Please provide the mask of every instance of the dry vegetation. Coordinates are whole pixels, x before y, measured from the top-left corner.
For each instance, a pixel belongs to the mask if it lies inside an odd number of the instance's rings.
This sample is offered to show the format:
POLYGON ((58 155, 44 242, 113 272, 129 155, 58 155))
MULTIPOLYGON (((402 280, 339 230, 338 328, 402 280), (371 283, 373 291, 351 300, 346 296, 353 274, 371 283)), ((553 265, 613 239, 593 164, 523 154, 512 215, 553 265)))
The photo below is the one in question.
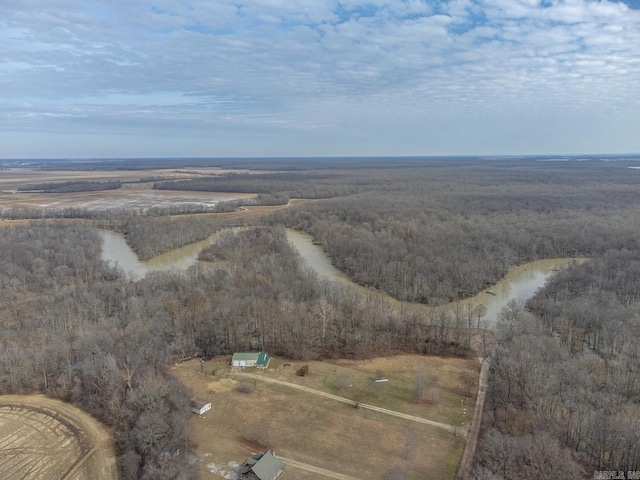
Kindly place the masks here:
MULTIPOLYGON (((133 188, 145 183, 150 183, 159 179, 186 179, 201 176, 212 176, 233 173, 246 173, 246 170, 215 168, 217 167, 186 169, 164 168, 144 168, 128 170, 118 169, 97 170, 81 169, 72 170, 68 169, 48 169, 29 167, 19 167, 13 166, 1 171, 0 180, 0 190, 6 192, 16 191, 20 187, 30 184, 36 184, 46 182, 84 181, 90 180, 103 182, 119 180, 128 184, 133 188)), ((254 171, 253 174, 260 174, 260 171, 254 171)))
MULTIPOLYGON (((220 472, 231 473, 231 462, 241 463, 251 452, 272 447, 279 456, 332 472, 336 478, 382 479, 393 469, 404 472, 403 479, 452 478, 464 446, 464 439, 444 430, 352 406, 285 386, 263 381, 260 377, 277 379, 349 398, 360 398, 363 402, 432 419, 458 421, 462 419, 462 405, 465 399, 472 405, 474 399, 461 396, 459 377, 469 372, 470 362, 462 359, 446 360, 441 358, 412 355, 403 355, 359 361, 304 362, 311 367, 306 377, 295 376, 295 371, 302 363, 273 359, 268 370, 249 369, 245 372, 231 372, 226 357, 213 359, 205 363, 202 370, 197 360, 180 363, 171 372, 193 391, 196 396, 212 402, 213 407, 202 419, 194 415, 191 422, 194 428, 201 478, 225 478, 220 472), (433 390, 433 399, 426 395, 418 402, 414 401, 414 379, 425 372, 433 390), (373 380, 382 371, 389 380, 386 385, 374 384, 373 380), (238 388, 245 384, 255 385, 253 389, 238 388)), ((286 480, 328 477, 297 467, 287 467, 282 478, 286 480)))
POLYGON ((465 356, 471 354, 472 321, 439 307, 431 312, 388 309, 353 290, 320 282, 314 272, 302 266, 286 241, 282 225, 305 231, 330 255, 335 265, 361 285, 376 288, 405 303, 417 302, 441 307, 450 300, 469 297, 502 278, 511 266, 542 258, 584 256, 592 259, 534 302, 537 322, 515 314, 498 332, 485 424, 475 478, 550 478, 530 472, 560 465, 573 470, 637 468, 640 460, 636 407, 639 396, 637 333, 638 278, 640 178, 625 162, 539 162, 533 159, 459 160, 398 159, 390 169, 386 160, 237 162, 234 167, 272 169, 272 174, 215 176, 223 165, 208 171, 204 161, 189 170, 161 159, 154 167, 133 161, 86 172, 79 164, 64 172, 3 170, 0 176, 0 207, 15 212, 6 218, 58 218, 56 225, 39 223, 0 229, 0 393, 42 393, 74 402, 112 427, 122 478, 194 478, 192 440, 199 444, 197 452, 202 477, 231 471, 230 462, 241 462, 252 452, 273 446, 279 455, 300 462, 286 470, 285 480, 333 477, 341 480, 451 478, 465 442, 444 429, 364 409, 245 374, 230 374, 210 360, 203 371, 191 361, 172 370, 199 397, 210 397, 215 407, 202 419, 188 416, 189 392, 166 371, 177 359, 198 355, 217 358, 238 350, 259 349, 294 360, 289 368, 276 361, 264 376, 446 424, 468 423, 463 414, 465 398, 470 415, 477 376, 472 362, 461 358, 391 356, 412 353, 465 356), (135 282, 100 261, 98 234, 84 226, 64 224, 67 218, 97 218, 112 228, 126 226, 129 243, 154 254, 210 234, 210 223, 258 225, 204 252, 219 262, 178 275, 156 272, 135 282), (220 197, 217 188, 237 198, 248 191, 262 194, 265 206, 295 196, 310 199, 291 208, 227 204, 225 213, 197 216, 201 209, 174 205, 220 197), (124 182, 121 189, 61 194, 11 193, 26 183, 91 180, 124 182), (86 210, 93 202, 113 210, 102 218, 86 210), (138 218, 143 211, 148 215, 184 214, 177 220, 138 218), (406 368, 404 358, 420 359, 425 368, 406 368), (312 368, 304 378, 294 376, 303 362, 312 368), (201 181, 160 184, 160 180, 196 178, 201 181), (602 274, 587 271, 604 258, 602 274), (34 216, 21 216, 20 200, 34 216), (155 207, 157 200, 168 199, 168 207, 155 207), (388 384, 373 384, 380 376, 389 379, 388 384), (170 190, 152 190, 153 181, 170 190), (52 215, 37 209, 58 209, 52 215))
POLYGON ((96 478, 107 480, 118 478, 113 444, 110 433, 106 428, 81 410, 67 404, 40 396, 21 396, 8 395, 0 397, 0 470, 4 479, 40 478, 44 479, 65 478, 72 480, 88 480, 96 478))
MULTIPOLYGON (((30 218, 91 218, 108 215, 125 215, 133 212, 157 215, 192 213, 220 209, 229 202, 256 198, 256 194, 239 192, 231 193, 162 191, 153 189, 154 181, 165 179, 192 179, 202 176, 207 177, 237 173, 237 171, 214 168, 184 169, 157 169, 107 170, 53 170, 46 166, 37 168, 13 166, 0 172, 0 212, 3 217, 11 219, 30 218), (101 189, 99 185, 112 185, 120 188, 101 189), (58 185, 61 193, 52 193, 58 185)), ((73 165, 60 164, 60 168, 73 168, 73 165)))

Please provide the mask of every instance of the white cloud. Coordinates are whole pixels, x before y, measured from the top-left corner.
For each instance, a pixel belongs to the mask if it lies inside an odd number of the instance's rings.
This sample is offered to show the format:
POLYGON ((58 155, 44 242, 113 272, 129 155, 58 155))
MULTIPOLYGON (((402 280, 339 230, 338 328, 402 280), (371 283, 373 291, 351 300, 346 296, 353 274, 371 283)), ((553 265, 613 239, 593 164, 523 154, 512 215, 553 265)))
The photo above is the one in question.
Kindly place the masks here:
MULTIPOLYGON (((530 152, 560 148, 579 152, 585 114, 592 117, 591 125, 604 126, 599 136, 596 128, 589 143, 600 142, 599 150, 640 150, 638 135, 625 138, 606 136, 604 127, 619 124, 622 133, 630 123, 640 124, 640 58, 640 12, 618 2, 583 0, 454 0, 442 2, 406 1, 260 0, 234 1, 115 0, 108 3, 79 0, 33 0, 0 6, 0 131, 57 132, 77 131, 81 134, 138 135, 143 139, 174 132, 178 146, 181 138, 202 138, 198 143, 203 150, 219 130, 230 138, 255 137, 271 149, 289 139, 292 145, 305 146, 304 154, 333 147, 335 155, 361 145, 363 154, 380 153, 393 154, 401 136, 403 153, 430 153, 434 149, 485 149, 476 153, 506 153, 504 145, 530 152), (551 139, 540 118, 562 120, 564 138, 551 139), (516 134, 516 126, 544 131, 516 134), (436 140, 421 133, 426 130, 442 132, 436 140), (514 136, 511 141, 499 142, 500 132, 514 136), (494 140, 494 152, 488 151, 487 137, 494 140), (376 142, 365 140, 369 130, 376 142), (332 133, 337 142, 326 145, 332 133), (282 141, 268 141, 268 134, 282 141)), ((245 155, 246 140, 233 147, 226 141, 227 154, 245 155)), ((149 155, 159 154, 150 143, 149 155)))

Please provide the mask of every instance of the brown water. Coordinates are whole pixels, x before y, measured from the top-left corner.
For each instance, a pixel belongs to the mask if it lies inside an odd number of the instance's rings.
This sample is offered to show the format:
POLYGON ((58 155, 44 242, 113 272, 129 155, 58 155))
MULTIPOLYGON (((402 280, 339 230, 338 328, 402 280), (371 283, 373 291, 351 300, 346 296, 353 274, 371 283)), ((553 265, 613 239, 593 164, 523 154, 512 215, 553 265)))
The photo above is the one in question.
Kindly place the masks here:
MULTIPOLYGON (((567 258, 539 260, 511 268, 506 276, 496 284, 471 298, 460 302, 455 302, 447 306, 450 311, 454 310, 457 304, 465 308, 469 303, 473 306, 481 304, 486 308, 486 314, 483 319, 488 326, 494 325, 501 310, 511 299, 525 300, 533 296, 536 290, 544 285, 547 279, 558 270, 565 267, 575 259, 567 258)), ((330 259, 321 247, 313 244, 310 235, 287 228, 287 239, 295 246, 306 261, 318 274, 321 278, 349 285, 366 295, 378 295, 385 297, 379 300, 384 302, 392 309, 403 309, 414 312, 424 313, 429 310, 427 306, 415 304, 405 304, 382 293, 357 285, 343 272, 333 266, 330 259)))
POLYGON ((322 247, 313 244, 311 235, 291 229, 286 229, 287 240, 295 247, 303 258, 318 274, 323 279, 338 282, 359 288, 363 288, 354 283, 345 273, 338 269, 331 263, 331 259, 326 255, 322 247))
POLYGON ((102 259, 118 265, 127 272, 137 277, 141 277, 150 271, 165 271, 169 270, 184 271, 197 262, 197 257, 201 250, 210 245, 222 232, 218 232, 204 240, 190 244, 155 257, 147 261, 141 262, 126 242, 123 235, 112 231, 100 230, 99 233, 103 240, 102 259))
POLYGON ((542 287, 548 279, 559 270, 567 267, 571 262, 575 261, 581 263, 586 259, 558 258, 559 259, 548 259, 531 262, 518 266, 512 267, 504 278, 494 285, 471 298, 461 302, 465 307, 469 302, 473 305, 483 304, 487 310, 485 317, 488 326, 494 325, 501 310, 512 299, 524 301, 532 297, 538 289, 542 287))
MULTIPOLYGON (((525 300, 531 297, 546 281, 556 271, 567 266, 574 259, 562 258, 541 260, 511 268, 503 279, 488 289, 467 300, 450 304, 446 307, 452 312, 457 305, 465 308, 470 302, 473 307, 482 304, 486 309, 484 320, 488 326, 494 325, 501 309, 512 299, 525 300)), ((130 274, 140 278, 150 271, 167 270, 183 271, 196 263, 199 252, 211 243, 226 230, 219 232, 202 241, 190 244, 153 258, 142 263, 126 242, 123 235, 110 231, 99 230, 103 240, 102 259, 118 265, 130 274)), ((312 238, 307 234, 288 229, 286 233, 289 241, 299 252, 303 258, 318 274, 320 278, 341 283, 357 290, 363 295, 390 310, 423 313, 430 312, 430 308, 419 304, 403 303, 381 292, 357 285, 343 272, 333 266, 330 259, 321 247, 312 243, 312 238)))

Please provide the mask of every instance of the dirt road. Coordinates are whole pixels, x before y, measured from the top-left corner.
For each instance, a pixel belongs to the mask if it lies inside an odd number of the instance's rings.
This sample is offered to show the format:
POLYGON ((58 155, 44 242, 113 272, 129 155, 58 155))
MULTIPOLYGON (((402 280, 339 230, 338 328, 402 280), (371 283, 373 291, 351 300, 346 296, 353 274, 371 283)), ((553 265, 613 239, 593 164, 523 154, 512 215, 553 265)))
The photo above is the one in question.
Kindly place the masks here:
POLYGON ((339 480, 361 480, 361 479, 354 477, 342 474, 321 468, 308 464, 291 459, 290 458, 278 457, 284 461, 288 465, 304 470, 321 475, 325 477, 334 479, 339 480))
POLYGON ((243 373, 241 375, 264 381, 270 383, 282 385, 336 401, 385 414, 428 425, 448 431, 452 433, 466 437, 467 431, 467 427, 458 427, 395 411, 359 402, 343 397, 338 396, 300 385, 271 378, 255 374, 243 373))
POLYGON ((456 474, 456 480, 464 480, 469 478, 476 449, 481 425, 484 405, 488 384, 488 378, 490 367, 490 357, 484 358, 480 357, 481 370, 479 378, 479 386, 474 411, 472 423, 470 428, 466 446, 456 474))

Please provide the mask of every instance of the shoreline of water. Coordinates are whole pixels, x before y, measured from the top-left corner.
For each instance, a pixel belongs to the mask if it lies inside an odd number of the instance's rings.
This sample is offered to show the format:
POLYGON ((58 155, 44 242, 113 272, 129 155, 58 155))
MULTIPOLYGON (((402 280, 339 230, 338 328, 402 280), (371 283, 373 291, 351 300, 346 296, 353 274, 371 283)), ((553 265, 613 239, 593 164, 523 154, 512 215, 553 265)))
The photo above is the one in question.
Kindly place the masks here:
MULTIPOLYGON (((486 310, 482 318, 484 325, 489 327, 494 325, 502 308, 513 298, 524 301, 533 296, 538 288, 542 287, 548 278, 573 261, 584 261, 584 259, 561 258, 539 260, 512 267, 504 278, 470 298, 450 303, 444 307, 451 313, 476 307, 481 304, 486 310)), ((130 275, 141 277, 151 271, 183 271, 197 263, 198 254, 226 230, 222 230, 201 241, 190 244, 157 256, 145 262, 141 262, 126 242, 123 235, 112 231, 100 230, 99 233, 103 240, 102 259, 118 265, 130 275)), ((286 228, 287 239, 296 249, 307 264, 323 279, 336 282, 354 289, 364 295, 375 297, 376 301, 392 310, 422 314, 427 314, 433 311, 433 307, 422 304, 400 301, 381 291, 359 285, 346 274, 334 266, 322 247, 314 244, 309 234, 286 228)))

